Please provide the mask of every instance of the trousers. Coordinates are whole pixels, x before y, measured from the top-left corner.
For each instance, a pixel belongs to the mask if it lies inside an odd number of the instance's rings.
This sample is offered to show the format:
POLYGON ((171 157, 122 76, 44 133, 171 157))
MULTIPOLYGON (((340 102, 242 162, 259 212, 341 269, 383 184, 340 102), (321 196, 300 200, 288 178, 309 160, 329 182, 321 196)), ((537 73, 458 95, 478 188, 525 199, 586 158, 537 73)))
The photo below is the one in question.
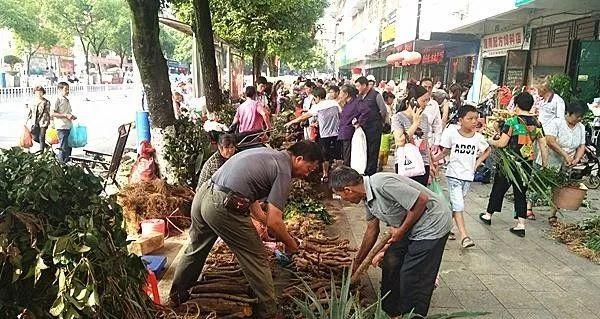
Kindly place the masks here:
POLYGON ((382 265, 381 295, 386 296, 382 303, 383 309, 389 316, 393 317, 402 315, 412 312, 425 317, 428 312, 436 278, 441 262, 445 245, 449 234, 447 234, 441 238, 432 240, 409 240, 407 236, 391 245, 385 253, 382 265))
POLYGON ((226 194, 220 191, 214 190, 210 183, 204 183, 194 198, 191 211, 192 223, 189 234, 190 240, 184 255, 176 269, 170 292, 171 299, 182 302, 188 299, 189 295, 188 289, 198 280, 209 253, 218 237, 224 241, 235 255, 245 276, 259 301, 254 311, 255 318, 270 318, 276 314, 276 304, 274 286, 272 276, 267 258, 267 253, 259 236, 251 221, 250 217, 228 210, 223 204, 226 194))
POLYGON ((373 126, 375 127, 364 128, 364 132, 366 137, 367 147, 367 163, 364 175, 366 176, 370 176, 378 172, 378 164, 380 145, 381 144, 382 126, 380 125, 373 126))
POLYGON ((527 218, 527 201, 526 197, 527 187, 521 180, 518 174, 515 173, 516 183, 511 182, 499 169, 497 169, 494 177, 494 181, 490 195, 487 210, 488 213, 492 214, 496 212, 501 212, 504 198, 506 193, 511 186, 513 187, 514 201, 514 208, 516 213, 516 217, 527 218))
POLYGON ((72 149, 68 144, 68 141, 70 133, 70 129, 57 129, 59 141, 59 147, 57 156, 60 163, 64 163, 68 162, 71 155, 72 149))

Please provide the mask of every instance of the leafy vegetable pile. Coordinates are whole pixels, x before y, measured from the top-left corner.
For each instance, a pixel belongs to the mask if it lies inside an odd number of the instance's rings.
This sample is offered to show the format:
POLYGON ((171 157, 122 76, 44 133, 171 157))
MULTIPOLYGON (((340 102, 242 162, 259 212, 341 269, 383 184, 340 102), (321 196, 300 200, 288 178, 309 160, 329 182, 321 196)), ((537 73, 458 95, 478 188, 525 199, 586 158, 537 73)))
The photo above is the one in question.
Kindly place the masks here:
POLYGON ((36 155, 15 148, 8 150, 0 150, 0 241, 0 318, 15 318, 24 312, 28 318, 60 317, 59 318, 151 318, 156 314, 152 301, 139 289, 145 281, 146 271, 140 258, 127 252, 126 233, 122 227, 123 217, 121 210, 113 198, 100 196, 102 189, 101 180, 77 167, 59 166, 51 153, 36 155))
POLYGON ((600 264, 600 214, 596 214, 595 216, 587 219, 577 224, 559 222, 552 229, 553 236, 559 241, 566 244, 571 250, 595 262, 600 264))

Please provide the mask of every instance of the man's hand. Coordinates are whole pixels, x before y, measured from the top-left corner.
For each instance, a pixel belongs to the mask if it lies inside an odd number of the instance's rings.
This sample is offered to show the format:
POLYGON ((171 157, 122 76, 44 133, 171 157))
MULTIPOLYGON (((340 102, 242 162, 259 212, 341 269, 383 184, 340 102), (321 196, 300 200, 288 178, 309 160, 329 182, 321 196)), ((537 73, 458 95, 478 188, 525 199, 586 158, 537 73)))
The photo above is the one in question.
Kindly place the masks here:
POLYGON ((390 233, 391 231, 392 236, 388 242, 388 244, 391 244, 401 239, 405 235, 405 231, 400 228, 395 227, 391 227, 390 233))
POLYGON ((574 160, 570 155, 566 154, 564 155, 567 155, 563 157, 564 161, 567 166, 572 166, 574 161, 574 160))
POLYGON ((384 259, 385 251, 386 250, 383 250, 377 254, 373 259, 372 262, 372 266, 377 268, 383 260, 384 259))

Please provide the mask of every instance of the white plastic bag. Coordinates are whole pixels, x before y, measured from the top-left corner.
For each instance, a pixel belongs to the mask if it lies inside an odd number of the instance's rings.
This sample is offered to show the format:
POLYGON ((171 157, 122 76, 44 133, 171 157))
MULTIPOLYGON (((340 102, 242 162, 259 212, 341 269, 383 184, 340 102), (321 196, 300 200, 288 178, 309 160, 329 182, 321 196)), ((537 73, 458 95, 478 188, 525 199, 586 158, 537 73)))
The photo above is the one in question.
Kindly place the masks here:
POLYGON ((351 153, 351 157, 350 166, 360 174, 363 175, 366 168, 367 162, 367 147, 366 136, 363 131, 360 127, 355 130, 352 138, 351 153))
POLYGON ((411 143, 407 143, 405 146, 397 148, 395 156, 396 160, 396 164, 398 164, 398 174, 402 176, 409 177, 420 176, 425 174, 425 165, 418 147, 411 143))

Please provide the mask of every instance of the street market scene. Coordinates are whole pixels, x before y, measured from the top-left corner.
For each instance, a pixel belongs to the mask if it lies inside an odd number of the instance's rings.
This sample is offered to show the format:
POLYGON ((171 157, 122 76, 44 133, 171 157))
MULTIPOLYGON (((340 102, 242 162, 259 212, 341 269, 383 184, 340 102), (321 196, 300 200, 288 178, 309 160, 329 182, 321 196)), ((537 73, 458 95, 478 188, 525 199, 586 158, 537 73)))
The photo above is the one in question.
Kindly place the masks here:
POLYGON ((37 1, 0 0, 0 295, 0 319, 74 318, 191 319, 238 318, 317 319, 507 318, 600 318, 600 0, 290 0, 53 0, 37 1))

